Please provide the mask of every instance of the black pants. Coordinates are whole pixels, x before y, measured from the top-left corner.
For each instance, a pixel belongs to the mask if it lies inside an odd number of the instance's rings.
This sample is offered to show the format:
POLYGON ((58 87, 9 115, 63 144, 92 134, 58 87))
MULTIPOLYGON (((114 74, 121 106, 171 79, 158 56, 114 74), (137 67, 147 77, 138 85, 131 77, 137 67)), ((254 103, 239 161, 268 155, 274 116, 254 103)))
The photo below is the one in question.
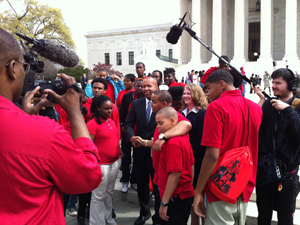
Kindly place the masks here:
POLYGON ((91 197, 91 192, 88 193, 80 194, 79 195, 79 202, 78 213, 77 217, 79 217, 88 218, 89 216, 89 212, 91 197))
MULTIPOLYGON (((141 209, 140 210, 140 215, 143 216, 147 215, 150 211, 150 198, 149 181, 150 181, 149 177, 150 175, 152 181, 153 187, 153 192, 155 196, 155 213, 152 217, 153 223, 159 223, 161 219, 160 219, 159 215, 160 199, 158 187, 157 185, 153 184, 154 170, 151 157, 145 157, 145 159, 141 162, 136 161, 135 167, 136 165, 137 178, 138 196, 141 209)), ((136 149, 136 151, 140 150, 141 149, 136 149)))
POLYGON ((172 198, 170 199, 168 208, 167 212, 167 216, 169 216, 169 220, 167 221, 162 220, 162 221, 161 225, 185 225, 187 224, 191 209, 194 197, 192 197, 185 199, 181 200, 178 195, 178 197, 176 198, 172 198))
POLYGON ((136 178, 136 174, 135 163, 133 160, 133 165, 131 175, 130 177, 130 171, 129 167, 131 163, 131 153, 132 145, 130 141, 126 141, 128 140, 123 136, 121 142, 121 146, 123 154, 122 162, 121 166, 122 170, 122 177, 120 181, 123 182, 129 182, 129 179, 131 184, 133 183, 137 183, 136 178))
POLYGON ((296 172, 290 175, 290 179, 286 180, 282 180, 282 185, 283 187, 281 191, 278 191, 278 182, 275 182, 260 186, 256 187, 256 191, 257 197, 256 203, 258 208, 258 225, 270 225, 272 217, 273 209, 277 211, 278 225, 293 225, 293 219, 292 215, 295 211, 296 199, 298 193, 299 185, 299 178, 296 172))

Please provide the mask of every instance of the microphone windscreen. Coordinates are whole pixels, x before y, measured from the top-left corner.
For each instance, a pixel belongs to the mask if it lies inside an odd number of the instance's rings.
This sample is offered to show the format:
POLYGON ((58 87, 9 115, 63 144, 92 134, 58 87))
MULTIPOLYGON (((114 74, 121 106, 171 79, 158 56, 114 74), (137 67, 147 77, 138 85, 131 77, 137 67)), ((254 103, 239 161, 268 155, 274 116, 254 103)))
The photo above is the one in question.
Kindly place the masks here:
POLYGON ((73 67, 77 66, 79 62, 79 58, 76 53, 72 50, 71 49, 67 49, 63 46, 55 43, 55 42, 48 40, 43 40, 45 44, 44 46, 46 47, 42 48, 37 48, 36 50, 39 55, 50 60, 59 64, 66 67, 73 67))
POLYGON ((176 44, 178 42, 179 38, 180 37, 182 33, 182 28, 181 30, 178 26, 174 25, 175 26, 171 27, 170 31, 167 35, 166 38, 168 42, 172 44, 176 44))

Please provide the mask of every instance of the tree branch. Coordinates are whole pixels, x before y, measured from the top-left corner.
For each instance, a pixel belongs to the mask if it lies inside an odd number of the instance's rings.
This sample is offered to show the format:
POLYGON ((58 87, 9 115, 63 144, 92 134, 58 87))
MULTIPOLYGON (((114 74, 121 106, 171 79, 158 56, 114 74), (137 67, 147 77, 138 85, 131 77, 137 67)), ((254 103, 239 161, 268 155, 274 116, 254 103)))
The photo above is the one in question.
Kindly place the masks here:
POLYGON ((9 0, 7 0, 7 1, 14 12, 16 16, 18 19, 19 21, 19 18, 15 10, 9 0))

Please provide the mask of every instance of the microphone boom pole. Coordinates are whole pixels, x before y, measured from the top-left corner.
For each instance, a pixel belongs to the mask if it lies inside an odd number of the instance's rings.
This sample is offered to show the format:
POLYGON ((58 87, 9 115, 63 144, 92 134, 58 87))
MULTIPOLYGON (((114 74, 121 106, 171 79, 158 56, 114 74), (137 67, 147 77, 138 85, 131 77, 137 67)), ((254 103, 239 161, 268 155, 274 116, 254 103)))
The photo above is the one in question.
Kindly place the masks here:
MULTIPOLYGON (((233 70, 238 73, 239 73, 243 80, 244 79, 247 83, 251 84, 252 83, 249 79, 233 66, 223 58, 216 53, 215 53, 213 49, 204 42, 197 36, 195 31, 186 26, 186 22, 184 22, 183 29, 189 33, 191 37, 198 41, 201 44, 208 50, 222 61, 226 64, 233 70)), ((264 92, 262 92, 263 95, 270 100, 272 99, 269 95, 264 92)))

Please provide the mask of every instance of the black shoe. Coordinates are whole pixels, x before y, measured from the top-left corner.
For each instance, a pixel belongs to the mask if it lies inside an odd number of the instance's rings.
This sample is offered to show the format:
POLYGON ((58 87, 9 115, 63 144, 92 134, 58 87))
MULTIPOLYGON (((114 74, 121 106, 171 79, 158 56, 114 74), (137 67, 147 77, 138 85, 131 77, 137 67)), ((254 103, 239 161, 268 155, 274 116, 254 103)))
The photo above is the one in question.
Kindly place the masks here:
POLYGON ((112 209, 112 218, 115 219, 116 217, 116 215, 114 209, 112 209))
POLYGON ((145 216, 139 216, 135 222, 134 225, 144 225, 147 220, 151 217, 151 213, 150 212, 145 216))
POLYGON ((78 224, 81 225, 85 225, 85 218, 80 216, 78 217, 77 218, 78 224))

